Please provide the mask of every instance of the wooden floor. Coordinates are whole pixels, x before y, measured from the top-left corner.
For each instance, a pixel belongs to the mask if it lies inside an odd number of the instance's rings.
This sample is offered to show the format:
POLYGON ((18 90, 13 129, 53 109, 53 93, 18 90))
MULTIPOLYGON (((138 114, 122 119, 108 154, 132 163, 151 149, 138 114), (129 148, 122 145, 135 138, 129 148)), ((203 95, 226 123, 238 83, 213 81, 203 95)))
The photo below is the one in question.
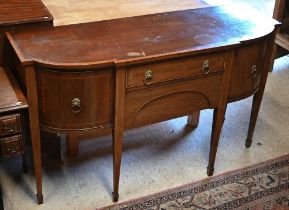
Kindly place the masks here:
POLYGON ((172 11, 190 9, 204 7, 209 6, 201 0, 60 0, 42 0, 54 17, 54 25, 64 25, 95 21, 111 19, 127 17, 150 14, 172 11))

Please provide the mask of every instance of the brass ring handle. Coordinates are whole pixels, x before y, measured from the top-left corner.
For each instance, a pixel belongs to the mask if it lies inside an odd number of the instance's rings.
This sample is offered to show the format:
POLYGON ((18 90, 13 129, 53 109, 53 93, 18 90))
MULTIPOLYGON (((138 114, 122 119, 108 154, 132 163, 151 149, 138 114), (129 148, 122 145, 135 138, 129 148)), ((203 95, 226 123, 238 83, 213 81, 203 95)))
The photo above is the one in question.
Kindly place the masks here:
POLYGON ((203 62, 202 65, 202 72, 205 76, 206 75, 210 72, 209 60, 207 60, 203 62))
POLYGON ((143 81, 145 85, 149 85, 152 84, 153 75, 151 70, 147 70, 145 73, 144 80, 143 81))
POLYGON ((256 76, 257 70, 257 65, 253 65, 251 68, 250 73, 254 79, 257 75, 256 76))
POLYGON ((81 106, 80 99, 78 98, 73 98, 72 101, 72 112, 76 114, 80 112, 81 110, 81 106))

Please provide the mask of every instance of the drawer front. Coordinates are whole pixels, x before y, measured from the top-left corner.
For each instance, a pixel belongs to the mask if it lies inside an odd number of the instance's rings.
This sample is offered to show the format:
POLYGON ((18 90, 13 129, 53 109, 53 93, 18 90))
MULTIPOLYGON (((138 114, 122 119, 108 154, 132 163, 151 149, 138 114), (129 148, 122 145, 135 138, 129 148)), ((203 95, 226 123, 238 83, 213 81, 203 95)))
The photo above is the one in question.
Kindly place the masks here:
POLYGON ((264 63, 266 42, 265 40, 260 40, 260 41, 240 47, 235 53, 234 58, 234 64, 231 77, 229 93, 228 97, 229 101, 233 101, 242 99, 247 97, 253 94, 257 89, 259 85, 260 78, 262 70, 262 63, 264 63))
POLYGON ((207 75, 214 72, 223 71, 224 67, 224 56, 223 52, 218 54, 208 55, 182 58, 155 63, 139 66, 134 66, 129 68, 127 72, 127 79, 126 83, 127 87, 134 87, 139 86, 178 79, 192 77, 194 76, 207 75))
POLYGON ((217 107, 220 97, 223 77, 220 75, 194 80, 192 80, 171 85, 166 85, 157 87, 141 89, 142 90, 128 91, 126 94, 125 105, 125 128, 130 128, 143 126, 190 114, 196 111, 208 108, 217 107))
POLYGON ((113 89, 114 85, 113 78, 113 71, 100 71, 67 73, 50 71, 44 71, 41 68, 37 73, 38 79, 39 105, 41 126, 49 129, 60 130, 90 129, 96 127, 109 125, 112 123, 113 105, 113 89))
POLYGON ((20 132, 21 130, 21 121, 20 114, 12 114, 14 115, 3 116, 5 117, 0 117, 0 135, 3 136, 8 135, 12 135, 20 132))
POLYGON ((25 153, 24 152, 23 139, 21 135, 15 135, 15 136, 3 138, 1 140, 1 148, 2 156, 5 157, 9 157, 21 154, 25 153))

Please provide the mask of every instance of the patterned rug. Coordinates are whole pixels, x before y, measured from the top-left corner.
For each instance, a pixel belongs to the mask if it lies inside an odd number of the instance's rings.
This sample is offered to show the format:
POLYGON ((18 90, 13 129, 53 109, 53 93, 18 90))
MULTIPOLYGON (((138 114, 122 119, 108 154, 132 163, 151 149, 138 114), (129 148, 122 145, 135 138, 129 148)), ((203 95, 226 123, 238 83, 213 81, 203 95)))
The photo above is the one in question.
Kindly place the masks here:
POLYGON ((196 182, 147 196, 137 199, 118 203, 101 209, 117 210, 115 209, 130 210, 144 209, 155 210, 184 210, 189 209, 193 210, 216 209, 222 210, 227 209, 265 210, 289 210, 289 154, 272 160, 263 162, 250 167, 221 174, 196 182))

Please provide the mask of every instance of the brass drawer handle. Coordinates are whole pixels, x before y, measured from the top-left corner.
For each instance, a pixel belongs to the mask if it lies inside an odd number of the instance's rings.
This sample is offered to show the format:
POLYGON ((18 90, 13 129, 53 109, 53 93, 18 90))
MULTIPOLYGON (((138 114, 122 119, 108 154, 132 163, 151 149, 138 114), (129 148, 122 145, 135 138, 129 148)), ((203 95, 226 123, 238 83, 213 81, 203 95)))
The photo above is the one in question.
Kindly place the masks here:
POLYGON ((3 130, 4 132, 5 133, 10 134, 8 133, 13 133, 17 131, 17 126, 13 124, 7 124, 9 125, 5 125, 3 130))
POLYGON ((18 153, 19 147, 17 146, 13 146, 15 147, 9 148, 8 147, 7 152, 11 155, 18 153))
POLYGON ((206 75, 210 72, 209 60, 207 60, 203 62, 202 65, 202 72, 205 76, 206 75))
POLYGON ((152 79, 153 75, 151 74, 153 74, 151 70, 147 70, 145 73, 144 80, 143 81, 145 85, 148 85, 152 84, 152 79))
POLYGON ((256 76, 257 70, 257 65, 253 65, 251 68, 250 73, 254 79, 257 75, 256 76))
POLYGON ((72 112, 76 114, 80 112, 81 110, 81 103, 79 98, 73 98, 72 101, 72 112))

